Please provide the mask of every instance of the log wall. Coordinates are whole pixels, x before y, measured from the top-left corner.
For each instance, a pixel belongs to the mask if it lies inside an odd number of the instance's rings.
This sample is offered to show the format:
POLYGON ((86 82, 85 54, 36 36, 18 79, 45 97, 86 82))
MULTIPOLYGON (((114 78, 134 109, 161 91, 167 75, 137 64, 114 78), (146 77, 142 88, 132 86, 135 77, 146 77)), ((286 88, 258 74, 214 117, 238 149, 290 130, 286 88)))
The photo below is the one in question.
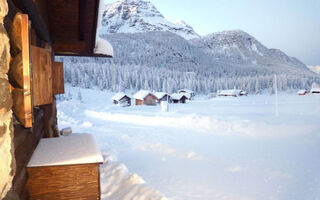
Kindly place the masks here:
MULTIPOLYGON (((18 109, 25 104, 19 101, 25 98, 18 98, 20 94, 30 96, 30 92, 24 92, 25 88, 25 80, 20 79, 15 76, 21 72, 21 65, 30 64, 29 56, 24 56, 25 60, 19 58, 23 53, 23 49, 30 49, 29 42, 21 43, 18 41, 27 41, 20 37, 17 31, 12 31, 20 28, 14 29, 14 15, 6 18, 5 27, 2 20, 8 11, 7 0, 0 0, 0 199, 7 200, 25 200, 29 199, 29 193, 26 186, 28 176, 26 166, 30 158, 40 139, 44 137, 54 137, 58 136, 55 98, 49 104, 36 107, 29 107, 31 111, 27 113, 32 115, 32 119, 27 124, 25 120, 17 120, 16 117, 23 109, 18 109), (16 115, 13 115, 12 108, 14 104, 16 107, 16 115), (12 45, 9 44, 9 31, 10 33, 10 40, 12 45), (15 94, 15 100, 12 99, 15 94)), ((22 70, 27 69, 22 66, 22 70)), ((24 30, 19 32, 26 33, 24 30)), ((22 76, 24 79, 26 76, 22 76)))

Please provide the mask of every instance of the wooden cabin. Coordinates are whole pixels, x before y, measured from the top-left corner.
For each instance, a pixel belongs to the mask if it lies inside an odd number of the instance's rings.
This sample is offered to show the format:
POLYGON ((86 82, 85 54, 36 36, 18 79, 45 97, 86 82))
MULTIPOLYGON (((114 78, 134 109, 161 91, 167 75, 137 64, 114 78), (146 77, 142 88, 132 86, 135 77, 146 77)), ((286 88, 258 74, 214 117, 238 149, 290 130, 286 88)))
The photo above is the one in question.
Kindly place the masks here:
POLYGON ((240 96, 247 96, 248 94, 249 93, 243 90, 240 90, 239 95, 240 96))
POLYGON ((171 95, 172 101, 174 103, 186 103, 187 98, 188 99, 185 95, 186 94, 180 93, 175 93, 171 95))
MULTIPOLYGON (((44 138, 52 138, 60 136, 57 126, 57 115, 55 95, 64 93, 64 84, 63 63, 55 62, 54 55, 92 56, 103 56, 108 57, 112 56, 112 47, 105 48, 107 42, 96 36, 97 21, 99 10, 99 5, 104 1, 94 0, 70 0, 66 1, 60 0, 0 0, 0 118, 0 170, 0 199, 19 199, 24 200, 31 199, 30 187, 26 185, 28 181, 27 165, 40 140, 44 138)), ((60 190, 53 190, 59 196, 60 190)), ((69 178, 74 180, 77 175, 69 178)), ((45 196, 37 199, 46 199, 45 196)), ((81 186, 86 189, 86 184, 81 186)))
POLYGON ((311 94, 320 94, 320 88, 312 88, 310 91, 311 94))
POLYGON ((300 90, 296 93, 299 95, 307 95, 308 94, 307 90, 303 89, 301 90, 300 90))
POLYGON ((191 90, 187 89, 182 89, 177 92, 180 94, 184 94, 187 99, 190 100, 194 99, 195 95, 195 92, 191 90))
POLYGON ((157 99, 157 103, 159 103, 159 104, 163 101, 168 101, 168 103, 171 103, 172 101, 171 97, 168 93, 160 92, 155 92, 154 95, 155 95, 157 99))
POLYGON ((136 105, 156 105, 157 103, 157 97, 149 91, 145 90, 141 90, 137 92, 134 96, 134 97, 136 100, 136 105))
POLYGON ((241 90, 237 90, 233 89, 234 90, 222 90, 218 91, 218 96, 230 96, 235 97, 240 96, 240 94, 241 90))
POLYGON ((115 94, 112 98, 114 106, 115 105, 122 106, 122 107, 131 106, 131 98, 127 95, 123 93, 120 92, 120 93, 115 94))

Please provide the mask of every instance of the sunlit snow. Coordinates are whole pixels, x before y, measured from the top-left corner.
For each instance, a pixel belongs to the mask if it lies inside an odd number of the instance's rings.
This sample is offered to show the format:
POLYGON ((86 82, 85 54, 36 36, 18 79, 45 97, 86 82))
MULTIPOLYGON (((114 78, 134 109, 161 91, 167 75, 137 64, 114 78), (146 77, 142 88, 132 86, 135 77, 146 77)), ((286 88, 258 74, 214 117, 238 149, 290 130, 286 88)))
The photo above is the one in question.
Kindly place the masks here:
POLYGON ((279 116, 275 118, 275 96, 266 94, 262 95, 250 95, 246 97, 219 97, 211 99, 204 97, 198 97, 193 101, 189 101, 185 104, 170 104, 169 112, 161 112, 161 106, 142 106, 120 107, 112 105, 112 97, 115 93, 93 89, 80 89, 67 86, 65 97, 72 96, 72 100, 58 100, 58 124, 60 129, 64 127, 71 126, 74 132, 92 134, 104 156, 105 162, 101 168, 102 199, 106 200, 115 199, 150 199, 195 200, 248 199, 252 200, 275 199, 283 200, 320 199, 320 95, 311 95, 301 96, 294 94, 280 94, 278 105, 279 116), (80 90, 82 98, 82 104, 77 98, 80 90))

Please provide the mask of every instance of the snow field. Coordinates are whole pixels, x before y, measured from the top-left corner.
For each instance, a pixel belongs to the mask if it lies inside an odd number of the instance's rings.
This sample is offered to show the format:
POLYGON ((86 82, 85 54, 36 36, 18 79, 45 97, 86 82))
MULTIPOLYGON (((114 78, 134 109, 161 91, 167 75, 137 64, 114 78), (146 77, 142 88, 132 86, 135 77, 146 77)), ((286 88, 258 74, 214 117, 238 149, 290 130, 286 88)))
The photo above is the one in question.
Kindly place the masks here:
POLYGON ((68 101, 58 101, 59 129, 70 125, 75 132, 90 133, 95 137, 97 143, 105 158, 105 162, 101 168, 102 198, 106 200, 113 199, 165 199, 174 200, 257 199, 317 199, 320 195, 320 162, 318 158, 320 153, 320 95, 301 96, 290 94, 279 94, 279 117, 275 117, 274 96, 264 95, 235 98, 216 98, 208 100, 204 98, 197 99, 184 105, 180 104, 174 105, 170 104, 169 113, 161 113, 161 106, 135 106, 124 108, 112 105, 111 98, 114 93, 92 89, 81 89, 67 86, 66 90, 71 92, 73 99, 68 101), (77 100, 77 92, 81 90, 83 103, 77 100))

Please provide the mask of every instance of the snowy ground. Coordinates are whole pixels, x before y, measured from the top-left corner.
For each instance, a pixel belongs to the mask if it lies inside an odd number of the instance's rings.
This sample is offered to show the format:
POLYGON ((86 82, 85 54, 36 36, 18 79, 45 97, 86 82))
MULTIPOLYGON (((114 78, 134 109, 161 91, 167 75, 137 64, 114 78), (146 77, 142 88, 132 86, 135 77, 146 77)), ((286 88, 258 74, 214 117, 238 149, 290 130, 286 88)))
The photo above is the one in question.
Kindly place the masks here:
POLYGON ((87 133, 93 134, 104 156, 106 161, 101 170, 102 192, 102 199, 106 200, 115 199, 159 199, 163 196, 170 200, 227 200, 231 199, 274 200, 298 200, 305 199, 320 200, 320 95, 299 96, 292 94, 279 95, 279 116, 275 117, 274 96, 264 95, 235 98, 222 97, 209 100, 196 100, 183 105, 170 105, 170 112, 161 114, 160 107, 135 106, 124 108, 111 105, 111 98, 113 94, 105 91, 80 89, 67 86, 66 93, 71 92, 73 100, 58 101, 58 108, 59 128, 71 126, 74 132, 87 133), (77 100, 78 90, 81 90, 83 103, 77 100))

